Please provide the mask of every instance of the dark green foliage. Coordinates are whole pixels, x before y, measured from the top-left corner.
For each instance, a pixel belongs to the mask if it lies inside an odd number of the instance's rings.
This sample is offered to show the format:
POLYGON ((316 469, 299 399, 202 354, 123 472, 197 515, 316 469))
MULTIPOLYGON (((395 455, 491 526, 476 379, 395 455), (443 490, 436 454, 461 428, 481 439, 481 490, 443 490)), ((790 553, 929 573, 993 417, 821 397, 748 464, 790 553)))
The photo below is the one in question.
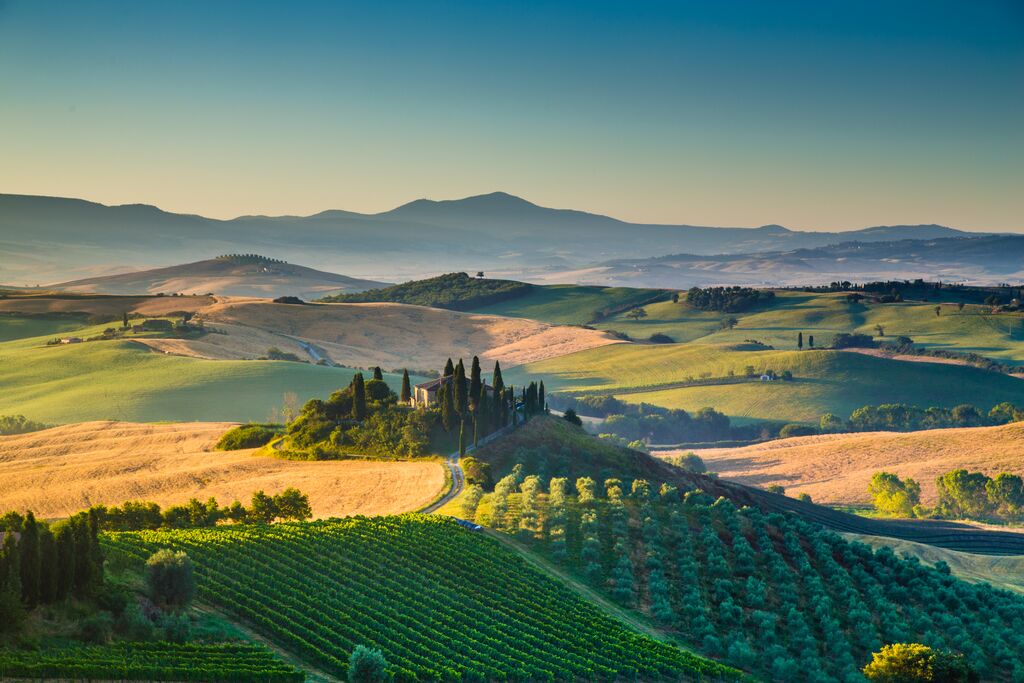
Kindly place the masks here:
POLYGON ((352 683, 382 683, 392 679, 388 671, 388 665, 383 653, 379 650, 368 648, 363 645, 358 645, 353 651, 349 660, 348 671, 348 680, 352 683))
POLYGON ((870 335, 845 333, 841 333, 834 335, 832 342, 832 348, 836 349, 851 348, 874 348, 877 344, 870 335))
POLYGON ((669 344, 674 343, 674 339, 666 334, 660 333, 654 333, 649 336, 648 341, 652 343, 659 344, 669 344))
POLYGON ((453 363, 451 358, 448 358, 442 373, 442 376, 447 377, 454 375, 455 371, 455 367, 453 363))
POLYGON ((707 468, 705 463, 699 456, 692 452, 689 452, 682 455, 666 458, 665 461, 673 465, 690 472, 701 474, 706 472, 707 468))
POLYGON ((454 388, 454 393, 453 397, 455 410, 460 416, 464 416, 468 411, 469 382, 466 376, 463 362, 461 358, 455 368, 453 378, 450 383, 454 388))
POLYGON ((383 381, 383 376, 382 369, 378 366, 373 367, 373 374, 372 379, 374 380, 383 381))
POLYGON ((874 406, 864 406, 855 410, 844 425, 836 416, 829 414, 829 429, 825 428, 825 415, 822 419, 822 431, 915 431, 919 430, 1004 424, 1024 416, 1024 411, 1008 403, 1002 403, 993 407, 986 416, 975 406, 968 404, 961 404, 951 409, 940 407, 921 408, 904 404, 885 404, 874 406))
POLYGON ((85 643, 95 645, 103 645, 109 643, 113 635, 114 620, 112 614, 106 611, 98 611, 83 618, 79 624, 78 635, 79 640, 85 643))
POLYGON ((793 423, 785 425, 779 430, 779 438, 787 438, 801 436, 807 436, 817 434, 817 430, 810 426, 793 423))
POLYGON ((729 287, 692 288, 687 292, 686 300, 689 305, 702 310, 732 313, 747 310, 761 303, 771 302, 774 298, 774 292, 746 287, 733 286, 729 287))
POLYGON ((362 373, 356 373, 353 378, 351 383, 352 397, 352 408, 351 417, 358 422, 366 418, 367 412, 366 399, 367 401, 364 379, 362 373))
POLYGON ((533 285, 514 281, 476 278, 471 278, 467 273, 451 273, 441 276, 357 293, 343 294, 326 297, 322 301, 359 303, 364 302, 393 302, 464 311, 495 304, 528 294, 535 289, 533 285))
POLYGON ((277 347, 269 347, 265 356, 265 360, 278 361, 305 362, 295 354, 283 351, 277 347))
POLYGON ((39 527, 36 522, 33 513, 29 510, 23 523, 19 545, 22 597, 25 604, 31 608, 39 602, 41 590, 41 553, 39 527))
POLYGON ((48 426, 42 423, 29 420, 23 415, 0 415, 0 436, 27 433, 46 429, 48 426))
POLYGON ((403 373, 400 397, 399 399, 401 403, 406 404, 410 403, 412 396, 411 384, 409 374, 407 369, 403 369, 403 373))
POLYGON ((474 356, 472 360, 469 384, 469 395, 472 409, 475 411, 478 406, 478 401, 482 390, 483 384, 481 376, 481 368, 478 356, 474 356))
POLYGON ((496 393, 500 393, 505 387, 499 361, 496 360, 494 366, 491 384, 493 389, 496 393))
POLYGON ((276 424, 263 424, 249 423, 233 428, 224 434, 218 441, 214 448, 227 451, 263 447, 280 433, 281 426, 276 424))
POLYGON ((582 427, 582 423, 583 424, 581 419, 574 410, 570 408, 564 412, 563 419, 568 422, 577 426, 582 427))
POLYGON ((225 643, 208 645, 192 643, 180 645, 164 642, 132 642, 97 646, 78 646, 49 649, 14 650, 0 649, 0 677, 33 679, 100 680, 144 680, 167 681, 204 680, 231 681, 261 681, 265 683, 302 683, 306 678, 304 673, 281 661, 267 648, 251 644, 225 643))
POLYGON ((438 390, 438 399, 440 403, 441 418, 444 429, 449 432, 454 427, 456 416, 455 387, 452 382, 448 382, 438 390))
POLYGON ((196 591, 196 582, 192 561, 185 552, 162 549, 150 556, 146 562, 146 583, 150 596, 156 604, 175 610, 180 610, 190 603, 196 591))

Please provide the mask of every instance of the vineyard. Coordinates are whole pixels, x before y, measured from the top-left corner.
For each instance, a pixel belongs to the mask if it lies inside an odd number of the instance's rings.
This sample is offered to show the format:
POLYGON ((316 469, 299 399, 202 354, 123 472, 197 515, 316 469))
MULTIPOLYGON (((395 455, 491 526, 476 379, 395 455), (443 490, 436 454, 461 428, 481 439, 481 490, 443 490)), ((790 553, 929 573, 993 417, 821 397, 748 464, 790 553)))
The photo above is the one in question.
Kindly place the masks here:
POLYGON ((915 642, 962 651, 985 679, 1024 681, 1024 600, 1020 596, 953 578, 945 566, 927 567, 914 560, 899 558, 888 548, 875 552, 791 514, 765 513, 753 508, 738 509, 728 500, 693 491, 684 495, 669 486, 657 491, 639 479, 625 493, 621 481, 609 478, 601 488, 590 478, 578 479, 572 491, 568 479, 552 478, 547 484, 536 475, 518 479, 512 474, 497 483, 493 494, 464 496, 462 515, 511 534, 627 607, 642 612, 656 624, 703 652, 773 680, 814 681, 864 681, 860 669, 883 643, 915 642))
POLYGON ((637 633, 605 614, 495 540, 467 530, 446 518, 405 515, 399 516, 163 532, 133 532, 105 535, 104 546, 112 554, 122 554, 141 562, 161 546, 186 551, 195 563, 201 597, 256 628, 269 638, 325 670, 343 677, 349 655, 358 644, 382 650, 397 681, 450 680, 661 679, 737 680, 740 672, 637 633))
POLYGON ((269 650, 263 647, 243 644, 202 645, 162 643, 123 643, 101 646, 83 646, 46 650, 0 650, 0 679, 15 678, 113 679, 118 680, 187 681, 259 681, 263 683, 300 683, 305 680, 305 674, 281 661, 269 650))

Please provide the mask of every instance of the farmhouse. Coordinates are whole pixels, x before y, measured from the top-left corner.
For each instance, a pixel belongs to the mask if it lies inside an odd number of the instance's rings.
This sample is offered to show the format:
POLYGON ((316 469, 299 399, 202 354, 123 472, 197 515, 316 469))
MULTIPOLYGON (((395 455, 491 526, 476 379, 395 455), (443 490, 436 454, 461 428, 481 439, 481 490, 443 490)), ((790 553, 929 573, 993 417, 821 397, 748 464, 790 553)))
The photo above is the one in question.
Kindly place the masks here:
MULTIPOLYGON (((415 407, 428 407, 437 404, 438 391, 451 380, 454 376, 443 376, 414 386, 412 396, 412 405, 415 407)), ((489 396, 493 394, 493 388, 485 383, 484 386, 485 393, 489 396)))
POLYGON ((82 339, 78 337, 67 337, 59 339, 61 344, 72 344, 81 343, 82 339))

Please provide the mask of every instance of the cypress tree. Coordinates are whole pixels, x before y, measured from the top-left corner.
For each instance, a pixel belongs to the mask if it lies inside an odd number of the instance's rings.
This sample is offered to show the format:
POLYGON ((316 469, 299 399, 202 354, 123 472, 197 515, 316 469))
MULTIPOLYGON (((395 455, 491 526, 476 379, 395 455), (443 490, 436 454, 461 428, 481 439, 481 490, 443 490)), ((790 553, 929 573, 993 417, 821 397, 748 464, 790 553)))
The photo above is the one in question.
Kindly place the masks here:
POLYGON ((5 611, 12 611, 14 614, 4 614, 9 621, 16 621, 11 617, 16 617, 20 619, 22 592, 20 577, 21 573, 21 566, 18 541, 13 533, 5 534, 0 557, 0 591, 6 594, 0 598, 0 606, 3 606, 5 611))
POLYGON ((381 369, 378 365, 373 368, 373 379, 383 381, 383 374, 381 369))
POLYGON ((809 335, 808 342, 808 344, 809 348, 813 349, 814 347, 814 339, 813 335, 809 335))
POLYGON ((453 375, 455 371, 454 365, 453 364, 451 358, 448 358, 447 362, 443 371, 443 376, 448 377, 453 375))
POLYGON ((43 526, 40 530, 40 602, 46 604, 54 602, 58 598, 59 564, 58 549, 54 535, 48 527, 43 526))
POLYGON ((352 407, 352 418, 359 421, 365 420, 367 411, 366 402, 365 382, 362 373, 356 373, 353 378, 351 386, 353 398, 352 407))
POLYGON ((797 345, 799 350, 802 350, 803 346, 803 336, 802 332, 803 331, 799 332, 798 333, 797 345))
POLYGON ((510 384, 506 392, 507 393, 508 405, 506 409, 510 412, 510 423, 514 428, 518 423, 518 417, 516 407, 515 388, 510 384))
POLYGON ((39 527, 32 512, 28 511, 23 524, 19 543, 20 567, 20 575, 23 601, 30 607, 38 605, 40 594, 40 550, 39 527))
POLYGON ((57 590, 56 599, 61 600, 65 599, 71 594, 75 581, 75 568, 77 564, 75 554, 75 535, 71 523, 64 523, 58 527, 55 536, 57 548, 58 567, 57 576, 57 590))
POLYGON ((459 364, 455 367, 454 381, 454 391, 455 407, 460 415, 465 415, 468 410, 468 383, 466 378, 464 366, 460 358, 459 364))
POLYGON ((441 400, 441 413, 442 421, 445 431, 448 432, 453 428, 456 413, 454 395, 454 388, 450 380, 440 391, 443 391, 443 400, 441 400))
POLYGON ((481 387, 481 393, 478 397, 477 402, 477 408, 474 415, 474 447, 478 446, 478 440, 480 431, 485 435, 490 433, 490 402, 486 400, 486 391, 481 387))
POLYGON ((74 582, 72 594, 78 597, 85 597, 89 592, 92 580, 92 556, 91 543, 86 515, 82 512, 71 518, 71 522, 74 536, 74 582))
POLYGON ((494 369, 492 375, 492 380, 491 384, 493 389, 496 393, 500 393, 505 388, 499 361, 495 361, 494 369))
POLYGON ((460 457, 465 455, 465 418, 463 417, 460 421, 459 444, 459 453, 460 457))
POLYGON ((547 413, 545 390, 543 380, 541 380, 539 384, 538 395, 538 411, 542 413, 547 413))
POLYGON ((127 312, 123 312, 123 328, 128 328, 129 326, 129 321, 127 312))
POLYGON ((406 368, 403 373, 401 388, 400 399, 401 403, 407 404, 411 402, 411 386, 409 374, 406 368))
POLYGON ((469 396, 472 403, 472 407, 474 411, 478 409, 482 383, 480 362, 478 357, 474 356, 472 360, 470 377, 469 392, 469 396))

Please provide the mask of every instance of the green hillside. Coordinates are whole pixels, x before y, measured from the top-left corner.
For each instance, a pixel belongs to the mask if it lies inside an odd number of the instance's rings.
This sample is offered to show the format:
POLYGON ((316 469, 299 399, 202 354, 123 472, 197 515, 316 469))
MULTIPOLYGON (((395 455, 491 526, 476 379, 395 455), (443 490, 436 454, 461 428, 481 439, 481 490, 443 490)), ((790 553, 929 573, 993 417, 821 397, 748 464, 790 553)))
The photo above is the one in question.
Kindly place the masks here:
MULTIPOLYGON (((528 318, 558 324, 587 324, 603 317, 607 312, 623 310, 665 294, 662 290, 570 285, 535 286, 526 294, 504 302, 473 308, 474 312, 528 318)), ((599 325, 603 327, 617 327, 614 325, 599 325)))
POLYGON ((759 347, 741 344, 634 345, 622 344, 596 348, 507 370, 506 381, 519 386, 527 379, 543 379, 548 391, 580 392, 597 391, 614 394, 628 402, 643 402, 691 411, 709 406, 740 420, 815 421, 826 411, 845 416, 858 407, 869 404, 890 403, 949 407, 968 402, 986 410, 1001 401, 1024 402, 1024 380, 965 366, 899 361, 848 352, 755 350, 759 347), (792 372, 793 381, 738 381, 750 365, 758 376, 765 370, 792 372), (685 386, 720 380, 731 383, 685 386))
POLYGON ((112 534, 104 541, 110 553, 123 553, 139 564, 161 547, 183 550, 196 562, 200 597, 258 629, 264 636, 332 674, 345 677, 349 653, 359 644, 382 649, 396 681, 453 680, 693 679, 710 680, 737 678, 737 672, 636 632, 607 615, 497 541, 483 534, 467 531, 448 518, 406 515, 398 517, 351 518, 321 522, 112 534))
POLYGON ((83 324, 83 317, 65 316, 34 316, 0 315, 0 342, 4 342, 18 339, 61 334, 80 328, 83 324))
MULTIPOLYGON (((102 419, 141 421, 263 421, 273 410, 282 407, 284 393, 295 393, 300 403, 312 397, 323 397, 350 383, 354 370, 283 361, 215 361, 161 354, 139 343, 125 339, 46 347, 46 337, 0 343, 0 414, 22 414, 32 419, 54 424, 102 419)), ((394 390, 400 389, 401 376, 384 375, 394 390)), ((103 326, 81 330, 75 334, 97 333, 103 326)))
POLYGON ((1024 605, 1020 596, 953 578, 945 567, 934 568, 898 556, 889 548, 876 552, 866 545, 852 542, 794 515, 766 514, 752 507, 738 509, 730 500, 668 488, 646 481, 545 479, 525 473, 500 481, 477 509, 463 505, 463 515, 509 534, 621 605, 638 613, 706 655, 715 656, 774 681, 865 681, 860 670, 883 643, 914 642, 960 651, 985 680, 1020 680, 1024 675, 1024 664, 1017 655, 1024 647, 1024 638, 1018 626, 1024 605))
POLYGON ((919 346, 975 353, 1011 364, 1024 363, 1024 315, 1013 313, 992 314, 989 306, 967 305, 961 310, 954 304, 942 304, 940 315, 935 315, 935 302, 871 304, 847 302, 845 293, 808 293, 792 291, 777 291, 773 302, 750 311, 731 314, 701 311, 683 303, 662 302, 646 306, 647 317, 636 320, 620 315, 598 323, 598 327, 623 331, 637 339, 645 339, 653 333, 667 334, 676 342, 726 343, 754 339, 778 349, 796 349, 798 332, 803 332, 806 344, 809 336, 813 335, 817 346, 828 346, 835 334, 856 332, 877 335, 876 325, 882 325, 885 335, 879 341, 895 341, 897 336, 909 336, 919 346), (735 328, 723 330, 721 322, 733 316, 738 322, 735 328))

